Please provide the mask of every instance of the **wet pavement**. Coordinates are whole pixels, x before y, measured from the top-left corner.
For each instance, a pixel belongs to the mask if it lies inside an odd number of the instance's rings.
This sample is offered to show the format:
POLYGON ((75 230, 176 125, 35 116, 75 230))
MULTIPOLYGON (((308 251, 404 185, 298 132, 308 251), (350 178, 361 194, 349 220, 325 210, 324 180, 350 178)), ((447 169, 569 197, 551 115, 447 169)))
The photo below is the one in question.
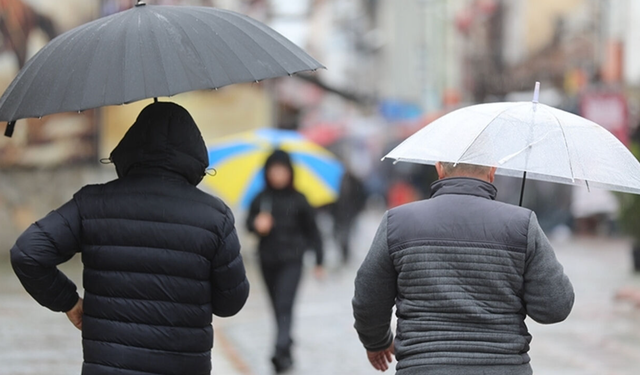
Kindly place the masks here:
MULTIPOLYGON (((640 276, 632 274, 629 246, 626 241, 601 238, 578 238, 553 242, 557 253, 576 289, 576 301, 574 309, 567 321, 555 325, 543 326, 527 320, 533 336, 531 355, 534 373, 552 375, 636 375, 640 366, 640 306, 630 301, 615 299, 616 292, 627 286, 640 291, 640 276)), ((365 255, 381 214, 377 212, 370 212, 358 222, 352 261, 343 267, 330 240, 327 245, 327 278, 316 281, 308 271, 301 285, 295 312, 294 333, 295 344, 293 353, 296 363, 291 375, 347 374, 352 375, 377 373, 369 365, 353 327, 350 302, 353 292, 353 279, 358 266, 365 255)), ((0 375, 79 374, 81 365, 80 333, 67 320, 64 314, 53 313, 41 307, 24 292, 7 264, 0 262, 0 375)), ((214 374, 231 375, 265 375, 273 373, 269 360, 274 331, 270 308, 256 265, 253 249, 247 247, 244 254, 252 289, 246 307, 236 317, 214 320, 215 342, 213 353, 214 374)), ((79 259, 63 266, 65 272, 80 285, 79 259)))

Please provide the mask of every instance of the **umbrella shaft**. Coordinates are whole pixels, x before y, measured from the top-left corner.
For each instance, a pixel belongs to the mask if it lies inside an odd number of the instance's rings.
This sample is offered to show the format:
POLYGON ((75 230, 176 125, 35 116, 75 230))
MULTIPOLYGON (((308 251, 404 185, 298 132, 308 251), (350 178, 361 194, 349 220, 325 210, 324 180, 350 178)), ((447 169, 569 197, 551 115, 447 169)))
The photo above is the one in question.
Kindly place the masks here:
POLYGON ((525 171, 523 174, 522 182, 521 187, 520 198, 519 202, 519 206, 522 206, 523 201, 524 187, 525 189, 526 176, 527 172, 525 171))

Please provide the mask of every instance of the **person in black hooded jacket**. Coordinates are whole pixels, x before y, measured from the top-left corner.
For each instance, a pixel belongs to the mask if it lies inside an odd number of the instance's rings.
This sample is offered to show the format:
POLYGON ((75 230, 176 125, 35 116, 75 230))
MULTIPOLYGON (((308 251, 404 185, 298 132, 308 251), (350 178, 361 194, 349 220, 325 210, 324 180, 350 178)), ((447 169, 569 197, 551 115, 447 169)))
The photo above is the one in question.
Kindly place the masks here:
POLYGON ((303 194, 297 191, 293 184, 294 174, 290 157, 285 151, 276 150, 266 160, 264 171, 266 188, 252 200, 247 218, 247 228, 260 236, 259 254, 262 273, 274 311, 277 325, 277 334, 274 355, 272 359, 276 372, 282 372, 292 366, 291 348, 292 342, 291 336, 292 312, 296 291, 301 277, 304 252, 310 248, 314 250, 316 255, 316 277, 322 277, 323 250, 321 237, 316 223, 314 211, 303 194))
POLYGON ((84 361, 81 374, 131 375, 136 374, 191 375, 210 374, 213 339, 212 314, 225 317, 234 315, 244 306, 249 290, 232 213, 222 201, 196 188, 208 166, 208 156, 204 142, 194 121, 185 109, 173 103, 160 102, 147 106, 111 154, 119 178, 106 184, 85 186, 68 202, 31 226, 20 236, 11 251, 12 266, 27 292, 42 305, 54 311, 66 312, 73 325, 82 330, 84 361), (78 296, 75 284, 55 267, 82 252, 84 300, 78 296))

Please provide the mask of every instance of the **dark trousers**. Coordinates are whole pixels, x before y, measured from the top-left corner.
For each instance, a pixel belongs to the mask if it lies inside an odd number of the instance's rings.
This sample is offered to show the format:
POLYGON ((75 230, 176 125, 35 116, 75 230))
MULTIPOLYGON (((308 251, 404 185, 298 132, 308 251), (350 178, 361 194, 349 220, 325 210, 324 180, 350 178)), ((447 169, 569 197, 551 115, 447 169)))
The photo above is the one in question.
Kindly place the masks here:
POLYGON ((348 262, 350 255, 350 244, 352 228, 355 220, 344 220, 334 222, 334 236, 342 254, 343 262, 348 262))
POLYGON ((261 262, 262 275, 266 284, 277 324, 276 355, 288 355, 292 342, 291 333, 293 306, 302 271, 302 261, 289 261, 280 263, 271 263, 261 262))

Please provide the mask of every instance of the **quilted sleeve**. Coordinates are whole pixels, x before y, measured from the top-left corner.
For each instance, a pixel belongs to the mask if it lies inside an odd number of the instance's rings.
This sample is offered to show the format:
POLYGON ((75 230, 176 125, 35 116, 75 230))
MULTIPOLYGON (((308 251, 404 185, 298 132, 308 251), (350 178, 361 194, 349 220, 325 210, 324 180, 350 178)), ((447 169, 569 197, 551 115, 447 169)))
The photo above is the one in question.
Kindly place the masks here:
POLYGON ((232 316, 238 313, 244 305, 248 297, 249 291, 249 284, 246 275, 242 257, 240 253, 240 245, 234 224, 234 219, 233 215, 228 207, 226 206, 225 219, 222 231, 222 237, 221 245, 212 261, 211 279, 212 287, 212 305, 214 314, 221 317, 227 317, 232 316))
POLYGON ((355 281, 355 290, 352 304, 355 321, 354 326, 364 347, 370 351, 378 351, 388 348, 393 341, 393 335, 391 331, 391 321, 392 311, 397 294, 397 274, 389 253, 387 238, 387 214, 385 214, 372 243, 370 250, 357 273, 355 281))
POLYGON ((73 257, 76 252, 80 252, 81 222, 77 206, 73 199, 58 209, 51 212, 47 216, 33 224, 19 237, 11 250, 11 262, 13 269, 26 291, 40 304, 54 311, 66 312, 74 306, 79 297, 75 285, 65 274, 58 270, 57 265, 67 261, 73 257))
POLYGON ((573 287, 568 277, 564 272, 563 267, 557 259, 554 250, 539 225, 536 216, 532 212, 529 228, 527 254, 524 276, 524 293, 523 297, 527 313, 531 318, 540 323, 545 324, 557 323, 567 318, 572 309, 575 297, 573 287))

